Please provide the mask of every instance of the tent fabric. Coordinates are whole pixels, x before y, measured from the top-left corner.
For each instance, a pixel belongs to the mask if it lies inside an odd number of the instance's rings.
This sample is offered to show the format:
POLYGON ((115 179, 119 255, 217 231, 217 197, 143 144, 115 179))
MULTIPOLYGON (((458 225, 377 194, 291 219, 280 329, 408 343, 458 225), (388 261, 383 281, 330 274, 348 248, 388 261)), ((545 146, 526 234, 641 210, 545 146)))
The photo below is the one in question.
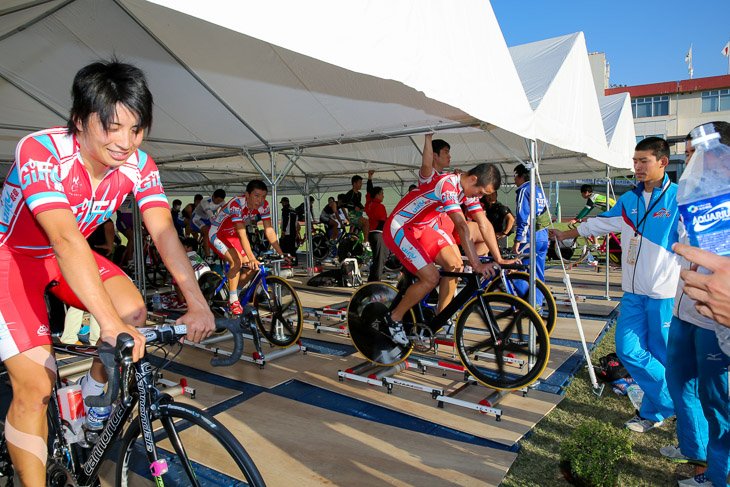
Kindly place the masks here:
MULTIPOLYGON (((540 139, 544 180, 592 177, 607 163, 614 164, 602 130, 603 149, 595 150, 593 126, 602 122, 598 110, 579 115, 568 111, 569 122, 560 121, 560 90, 586 49, 581 33, 553 44, 552 51, 563 53, 564 59, 552 58, 552 69, 543 72, 544 93, 533 111, 533 91, 524 89, 526 64, 513 63, 514 49, 508 51, 489 3, 477 0, 453 3, 446 0, 388 2, 380 1, 300 3, 289 1, 272 4, 215 0, 208 2, 124 0, 9 0, 0 15, 0 165, 9 166, 18 140, 30 131, 64 124, 70 105, 69 87, 76 71, 87 63, 114 55, 145 70, 155 101, 154 124, 142 148, 157 161, 168 194, 206 192, 220 186, 237 193, 251 179, 263 177, 283 193, 302 193, 306 181, 313 192, 336 191, 349 187, 350 176, 375 169, 382 184, 404 187, 416 180, 424 132, 434 130, 452 145, 452 167, 466 169, 480 162, 497 163, 507 175, 518 160, 529 160, 529 138, 540 139), (574 122, 582 117, 592 132, 584 138, 565 141, 547 129, 574 122), (433 39, 434 25, 454 34, 433 39)), ((550 52, 544 48, 532 53, 532 63, 537 63, 550 52)), ((598 106, 594 96, 586 106, 598 106)))
POLYGON ((615 95, 600 97, 598 99, 606 135, 610 156, 614 158, 618 158, 621 160, 613 160, 611 166, 616 167, 622 167, 621 161, 632 161, 636 139, 630 96, 628 93, 620 93, 615 95))

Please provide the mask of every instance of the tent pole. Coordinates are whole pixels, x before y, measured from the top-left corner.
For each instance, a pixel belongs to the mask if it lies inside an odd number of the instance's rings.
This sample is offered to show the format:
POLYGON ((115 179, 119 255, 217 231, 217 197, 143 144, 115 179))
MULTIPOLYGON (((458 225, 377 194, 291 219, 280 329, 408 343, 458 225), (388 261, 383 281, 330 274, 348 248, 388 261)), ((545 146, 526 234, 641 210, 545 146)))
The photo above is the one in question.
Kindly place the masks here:
POLYGON ((134 256, 133 260, 134 266, 134 277, 137 287, 146 303, 147 299, 146 294, 146 283, 145 260, 143 249, 142 226, 142 222, 141 213, 139 208, 135 201, 133 212, 133 242, 127 242, 127 246, 132 245, 134 250, 134 256))
MULTIPOLYGON (((279 228, 277 188, 277 184, 278 180, 276 174, 276 155, 273 151, 269 152, 270 162, 270 179, 272 183, 272 200, 271 211, 272 225, 278 240, 279 228)), ((280 275, 280 265, 279 261, 274 263, 273 273, 276 275, 280 275)))
POLYGON ((314 260, 312 246, 312 224, 311 217, 312 210, 310 206, 310 200, 309 196, 310 192, 310 181, 308 175, 305 179, 304 190, 305 193, 304 198, 305 224, 305 229, 307 245, 307 275, 311 277, 314 275, 314 260))
MULTIPOLYGON (((605 296, 606 300, 611 300, 609 293, 610 287, 610 235, 606 235, 605 239, 606 245, 606 268, 605 291, 605 296)), ((610 209, 610 166, 606 165, 606 200, 607 210, 610 209)))
MULTIPOLYGON (((529 170, 530 178, 529 184, 530 194, 529 246, 529 305, 536 310, 536 289, 535 285, 536 273, 536 185, 535 181, 537 164, 537 149, 536 140, 530 140, 530 166, 529 170)), ((530 359, 529 367, 532 368, 535 362, 534 358, 536 347, 536 339, 534 329, 530 326, 529 341, 530 359)))

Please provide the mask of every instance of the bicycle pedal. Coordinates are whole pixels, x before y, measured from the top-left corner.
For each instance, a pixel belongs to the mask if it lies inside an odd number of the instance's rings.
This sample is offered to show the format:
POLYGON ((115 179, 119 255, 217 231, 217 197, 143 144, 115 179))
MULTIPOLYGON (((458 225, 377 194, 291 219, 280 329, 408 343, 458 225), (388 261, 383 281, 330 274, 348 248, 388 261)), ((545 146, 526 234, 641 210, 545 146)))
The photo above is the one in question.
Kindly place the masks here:
POLYGON ((431 329, 425 325, 416 323, 413 327, 414 334, 407 336, 415 351, 422 352, 427 352, 433 350, 435 347, 435 337, 431 329))

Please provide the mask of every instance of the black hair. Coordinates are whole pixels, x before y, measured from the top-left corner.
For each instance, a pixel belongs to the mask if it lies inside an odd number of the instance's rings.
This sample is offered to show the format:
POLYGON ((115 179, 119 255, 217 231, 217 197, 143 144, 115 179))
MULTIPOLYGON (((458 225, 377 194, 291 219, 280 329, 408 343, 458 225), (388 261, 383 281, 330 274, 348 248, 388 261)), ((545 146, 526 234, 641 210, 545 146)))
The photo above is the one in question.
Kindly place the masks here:
POLYGON ((353 175, 351 179, 351 184, 354 184, 359 181, 362 181, 363 178, 362 177, 358 175, 353 175))
POLYGON ((221 189, 216 189, 212 195, 213 198, 221 198, 225 199, 226 195, 226 194, 225 190, 221 189))
POLYGON ((593 189, 592 185, 588 184, 583 184, 580 189, 581 194, 582 193, 587 192, 593 193, 593 189))
POLYGON ((476 166, 467 172, 467 176, 471 176, 473 175, 477 176, 477 181, 476 185, 480 187, 484 187, 491 185, 494 190, 498 190, 501 185, 501 176, 499 171, 495 165, 483 163, 476 166))
POLYGON ((529 169, 522 164, 519 164, 515 167, 514 172, 516 176, 524 177, 525 179, 529 181, 530 177, 529 169))
POLYGON ((247 185, 246 189, 246 193, 250 194, 254 191, 258 189, 264 191, 268 193, 268 188, 264 182, 260 180, 251 180, 247 185))
POLYGON ((347 198, 346 194, 342 193, 341 193, 337 195, 337 200, 338 202, 343 201, 347 198))
POLYGON ((668 144, 665 139, 658 137, 648 137, 638 142, 635 148, 636 151, 649 151, 656 157, 657 161, 665 157, 669 158, 670 153, 668 144))
POLYGON ((202 194, 196 194, 194 197, 194 201, 200 201, 204 198, 202 194))
POLYGON ((176 200, 173 200, 172 204, 173 206, 178 205, 182 205, 182 201, 178 199, 174 199, 176 200))
POLYGON ((376 198, 379 193, 383 190, 383 187, 379 186, 374 186, 369 193, 370 197, 374 199, 375 198, 376 198))
POLYGON ((432 149, 434 154, 440 154, 440 152, 443 148, 447 148, 450 149, 451 147, 447 142, 441 139, 436 139, 432 140, 432 149))
POLYGON ((408 193, 409 192, 416 189, 417 187, 417 185, 415 184, 411 184, 408 189, 408 193))
POLYGON ((93 63, 82 68, 76 73, 71 89, 72 99, 72 105, 67 125, 68 132, 74 135, 78 134, 77 121, 86 130, 90 115, 97 113, 104 130, 108 131, 117 118, 116 107, 119 102, 137 116, 137 123, 140 129, 146 131, 150 129, 152 124, 153 99, 148 87, 144 73, 138 68, 129 64, 119 62, 115 57, 108 61, 101 61, 93 63))
POLYGON ((199 247, 198 240, 192 237, 186 237, 188 238, 183 239, 182 243, 184 247, 189 247, 193 250, 191 251, 197 252, 199 247))

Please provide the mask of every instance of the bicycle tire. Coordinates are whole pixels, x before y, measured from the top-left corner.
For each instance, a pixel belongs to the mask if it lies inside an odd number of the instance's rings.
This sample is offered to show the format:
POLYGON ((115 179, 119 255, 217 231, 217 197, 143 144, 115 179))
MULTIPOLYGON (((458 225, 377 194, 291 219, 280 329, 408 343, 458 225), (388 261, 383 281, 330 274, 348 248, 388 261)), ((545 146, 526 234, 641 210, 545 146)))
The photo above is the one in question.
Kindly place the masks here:
POLYGON ((267 290, 264 289, 263 280, 258 283, 253 296, 253 304, 258 312, 256 320, 258 329, 271 344, 277 347, 285 348, 290 346, 298 341, 303 331, 303 313, 301 303, 295 290, 284 278, 277 276, 266 276, 267 290))
POLYGON ((614 239, 609 238, 608 248, 609 256, 609 260, 614 264, 621 267, 622 261, 622 257, 621 234, 615 235, 615 236, 618 243, 613 240, 614 239))
POLYGON ((164 286, 167 276, 167 270, 157 249, 152 245, 145 253, 145 274, 147 281, 152 287, 157 288, 164 286))
MULTIPOLYGON (((249 486, 260 487, 265 486, 264 480, 250 456, 229 430, 219 421, 204 411, 190 405, 177 403, 162 403, 152 414, 153 437, 158 448, 159 457, 168 460, 168 473, 162 477, 166 485, 192 486, 200 484, 199 479, 213 478, 227 480, 226 485, 232 485, 231 479, 247 482, 249 486), (183 444, 183 439, 195 447, 187 450, 183 444)), ((123 437, 116 467, 116 477, 117 485, 124 487, 149 484, 155 482, 149 471, 149 464, 141 435, 140 421, 136 419, 129 427, 123 437)))
POLYGON ((216 292, 223 281, 223 277, 214 271, 205 271, 198 279, 198 283, 202 294, 215 317, 226 317, 229 299, 229 292, 227 282, 216 292))
MULTIPOLYGON (((369 361, 382 366, 390 366, 399 364, 405 360, 413 349, 411 345, 407 346, 395 343, 391 338, 386 330, 382 329, 382 318, 389 311, 394 300, 398 294, 398 290, 389 284, 378 282, 371 282, 359 287, 349 301, 347 312, 347 325, 350 338, 357 350, 369 361)), ((410 309, 404 320, 407 334, 411 334, 407 323, 415 323, 415 317, 410 309)))
POLYGON ((323 233, 317 233, 312 236, 312 254, 314 258, 318 260, 322 260, 326 258, 329 254, 329 249, 327 236, 323 233))
MULTIPOLYGON (((557 318, 557 308, 555 300, 552 294, 546 285, 537 278, 535 282, 536 287, 543 296, 543 301, 537 312, 542 319, 548 334, 551 335, 554 329, 557 318)), ((499 277, 491 281, 484 292, 500 292, 507 293, 506 287, 503 283, 500 275, 499 277)), ((529 282, 529 274, 524 272, 513 272, 505 275, 509 281, 517 280, 529 282)), ((517 294, 517 296, 529 303, 526 295, 517 294)), ((518 293, 517 288, 514 292, 518 293)))
POLYGON ((538 379, 546 367, 549 357, 549 338, 542 320, 537 314, 524 300, 508 294, 500 293, 486 293, 470 300, 462 310, 457 320, 455 335, 458 354, 463 365, 474 378, 486 386, 501 390, 515 390, 528 386, 538 379), (485 319, 479 298, 486 299, 487 312, 490 313, 499 330, 500 336, 495 340, 485 319), (529 351, 529 326, 535 326, 535 353, 529 351), (534 364, 530 369, 528 361, 534 358, 534 364))
POLYGON ((390 272, 398 272, 404 270, 401 262, 394 253, 389 253, 385 261, 384 265, 384 269, 390 272))

